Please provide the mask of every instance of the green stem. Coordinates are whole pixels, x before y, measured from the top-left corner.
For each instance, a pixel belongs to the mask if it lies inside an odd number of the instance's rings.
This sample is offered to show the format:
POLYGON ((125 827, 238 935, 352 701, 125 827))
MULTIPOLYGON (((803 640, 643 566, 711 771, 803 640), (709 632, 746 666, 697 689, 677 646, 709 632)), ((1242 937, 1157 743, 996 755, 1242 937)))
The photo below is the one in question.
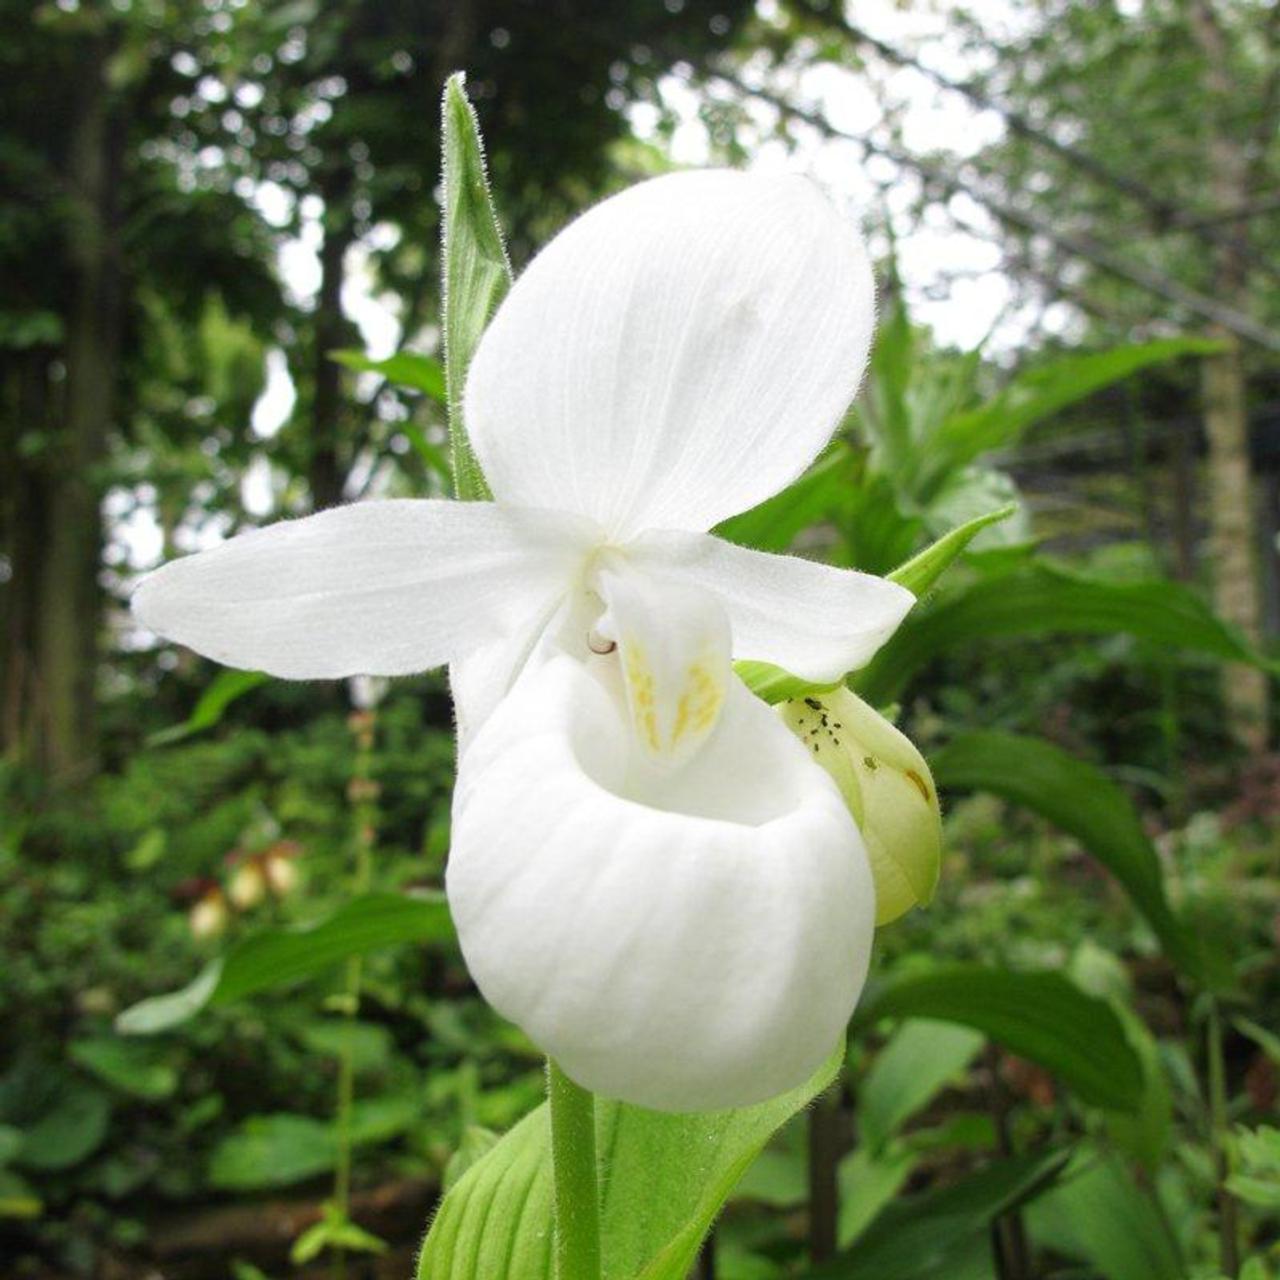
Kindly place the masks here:
MULTIPOLYGON (((354 1055, 350 1025, 358 1012, 361 977, 361 961, 358 956, 348 961, 345 987, 346 1005, 344 1013, 349 1025, 340 1052, 337 1092, 337 1159, 335 1169, 333 1199, 344 1220, 349 1219, 352 1159, 351 1125, 354 1091, 354 1055)), ((332 1274, 335 1280, 345 1280, 346 1251, 337 1246, 332 1253, 332 1274)))
POLYGON ((558 1280, 601 1280, 601 1263, 594 1096, 567 1078, 553 1061, 548 1060, 548 1092, 551 1120, 554 1181, 556 1273, 558 1280))
POLYGON ((1229 1124, 1222 1031, 1219 1008, 1216 999, 1210 1002, 1207 1029, 1207 1075, 1218 1183, 1219 1267, 1225 1276, 1235 1278, 1239 1269, 1239 1232, 1237 1203, 1225 1184, 1230 1175, 1229 1124))
MULTIPOLYGON (((349 1222, 352 1166, 351 1122, 354 1098, 354 1045, 353 1024, 359 1013, 362 981, 362 958, 357 956, 347 962, 342 1000, 342 1011, 347 1023, 339 1058, 337 1089, 337 1152, 333 1189, 333 1202, 342 1220, 349 1222)), ((356 748, 351 778, 357 789, 353 797, 354 838, 354 870, 352 889, 357 896, 367 891, 372 873, 372 848, 378 808, 367 788, 372 774, 374 719, 372 711, 352 721, 356 748)), ((346 1250, 339 1245, 332 1248, 331 1273, 333 1280, 346 1280, 346 1250)))

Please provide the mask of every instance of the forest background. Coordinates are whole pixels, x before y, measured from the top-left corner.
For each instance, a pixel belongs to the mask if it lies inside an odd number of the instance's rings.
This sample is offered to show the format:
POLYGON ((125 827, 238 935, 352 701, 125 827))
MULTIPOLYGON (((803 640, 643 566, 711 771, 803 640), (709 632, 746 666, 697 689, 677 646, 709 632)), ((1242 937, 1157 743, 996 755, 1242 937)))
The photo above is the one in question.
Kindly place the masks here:
POLYGON ((574 213, 621 186, 685 163, 810 172, 865 229, 879 270, 881 329, 864 393, 814 472, 725 535, 886 573, 948 530, 1016 502, 1017 512, 983 529, 861 685, 926 751, 947 801, 946 857, 939 898, 885 933, 843 1084, 782 1130, 751 1168, 697 1264, 705 1276, 922 1275, 1115 1278, 1274 1275, 1280 1208, 1278 981, 1280 766, 1273 678, 1280 626, 1280 6, 1255 0, 1014 0, 978 4, 737 0, 330 0, 2 0, 0 41, 0 1274, 259 1278, 345 1264, 405 1276, 438 1196, 542 1095, 537 1052, 477 999, 439 912, 383 919, 442 880, 453 764, 451 713, 443 679, 296 686, 223 672, 136 629, 125 602, 140 572, 247 527, 364 497, 448 493, 439 287, 441 86, 461 69, 485 135, 494 198, 516 270, 574 213), (181 988, 219 956, 221 982, 149 1025, 137 1002, 181 988), (340 941, 291 953, 288 926, 319 921, 340 941))

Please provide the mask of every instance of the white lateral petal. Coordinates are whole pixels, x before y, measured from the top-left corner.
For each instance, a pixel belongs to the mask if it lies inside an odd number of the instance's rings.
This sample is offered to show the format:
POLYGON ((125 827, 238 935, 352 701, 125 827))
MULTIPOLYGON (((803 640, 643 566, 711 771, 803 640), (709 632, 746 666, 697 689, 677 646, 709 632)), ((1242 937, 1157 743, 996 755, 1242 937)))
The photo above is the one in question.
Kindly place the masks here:
POLYGON ((802 1082, 832 1049, 852 1012, 865 977, 874 925, 874 891, 862 841, 834 785, 772 712, 735 681, 718 730, 688 766, 670 773, 647 770, 635 751, 620 702, 580 663, 563 655, 526 671, 462 756, 455 794, 447 890, 465 958, 482 992, 584 1087, 669 1112, 751 1105, 802 1082))
POLYGON ((241 535, 211 549, 167 564, 143 579, 132 598, 133 613, 144 626, 222 663, 295 679, 411 674, 439 666, 508 635, 568 591, 593 539, 587 522, 560 514, 436 500, 386 500, 341 507, 241 535))
POLYGON ((554 239, 518 280, 483 337, 469 373, 465 408, 471 441, 498 500, 577 511, 597 519, 616 540, 650 527, 703 530, 773 494, 797 476, 825 443, 856 391, 866 360, 875 312, 872 275, 859 237, 807 179, 702 170, 642 182, 590 210, 554 239))
POLYGON ((642 536, 626 549, 634 564, 716 593, 727 610, 732 628, 734 657, 769 661, 813 682, 836 681, 865 664, 898 627, 915 602, 913 593, 888 579, 790 556, 775 555, 743 548, 709 535, 657 530, 642 536))

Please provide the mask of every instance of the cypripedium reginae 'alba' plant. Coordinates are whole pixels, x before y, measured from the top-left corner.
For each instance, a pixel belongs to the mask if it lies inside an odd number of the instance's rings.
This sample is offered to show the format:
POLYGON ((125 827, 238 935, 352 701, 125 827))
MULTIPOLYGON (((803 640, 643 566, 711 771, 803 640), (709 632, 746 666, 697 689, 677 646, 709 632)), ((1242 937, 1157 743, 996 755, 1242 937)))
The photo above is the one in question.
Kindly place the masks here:
POLYGON ((518 279, 481 340, 465 386, 465 425, 495 501, 374 500, 271 526, 162 568, 141 582, 132 606, 144 625, 222 662, 298 679, 412 673, 451 663, 461 743, 447 889, 464 955, 482 992, 584 1087, 642 1105, 669 1110, 715 1109, 754 1103, 806 1080, 836 1044, 864 982, 875 918, 874 888, 863 841, 837 786, 780 718, 733 675, 733 658, 764 659, 815 683, 835 681, 867 662, 913 604, 911 592, 877 577, 729 545, 706 530, 782 489, 814 459, 854 394, 865 364, 873 321, 872 277, 859 239, 806 180, 709 171, 654 178, 607 200, 568 226, 518 279))

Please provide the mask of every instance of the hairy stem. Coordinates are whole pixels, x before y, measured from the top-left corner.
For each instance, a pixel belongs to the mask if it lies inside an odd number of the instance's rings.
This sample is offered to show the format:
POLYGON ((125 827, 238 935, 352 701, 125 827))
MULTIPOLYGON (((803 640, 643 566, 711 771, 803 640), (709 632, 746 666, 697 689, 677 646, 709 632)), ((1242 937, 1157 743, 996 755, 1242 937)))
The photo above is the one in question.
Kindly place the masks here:
POLYGON ((595 1133, 595 1104, 593 1095, 570 1080, 553 1061, 548 1060, 548 1091, 552 1130, 557 1280, 599 1280, 601 1273, 599 1210, 595 1133))

